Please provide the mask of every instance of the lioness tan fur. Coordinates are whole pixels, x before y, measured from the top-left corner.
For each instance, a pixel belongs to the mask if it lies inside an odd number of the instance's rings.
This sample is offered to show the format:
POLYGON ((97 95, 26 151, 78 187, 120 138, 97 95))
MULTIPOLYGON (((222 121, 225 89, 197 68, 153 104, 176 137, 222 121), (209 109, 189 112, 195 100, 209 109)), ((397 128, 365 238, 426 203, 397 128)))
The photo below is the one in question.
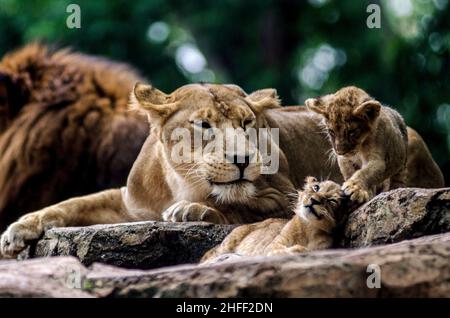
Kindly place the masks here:
MULTIPOLYGON (((132 106, 146 113, 151 124, 151 132, 140 153, 130 173, 126 187, 106 191, 78 198, 74 198, 27 215, 11 225, 1 238, 1 250, 4 255, 12 256, 24 248, 27 242, 37 238, 48 228, 55 227, 136 221, 140 220, 193 221, 208 221, 218 223, 251 223, 274 217, 287 218, 291 216, 289 194, 295 193, 297 187, 301 187, 306 176, 310 175, 342 181, 338 167, 329 163, 327 154, 331 146, 328 140, 322 136, 319 116, 302 108, 281 108, 275 90, 271 89, 261 90, 248 95, 239 87, 232 85, 186 85, 167 95, 153 87, 141 84, 135 86, 131 99, 132 106), (260 174, 261 161, 242 166, 229 162, 222 162, 213 156, 208 156, 207 160, 180 164, 173 161, 171 153, 175 146, 170 137, 176 128, 187 128, 193 135, 195 131, 205 131, 207 125, 218 129, 235 128, 238 133, 242 133, 245 127, 259 128, 264 127, 279 128, 279 150, 275 143, 270 151, 279 151, 279 168, 276 174, 260 174)), ((194 153, 205 148, 203 144, 190 150, 194 153)))
POLYGON ((230 233, 221 244, 207 252, 200 262, 210 261, 223 254, 234 253, 245 256, 267 256, 279 254, 288 254, 330 248, 333 243, 333 233, 344 214, 342 210, 343 193, 340 185, 332 181, 318 182, 316 178, 308 177, 303 190, 298 192, 298 200, 294 210, 295 214, 290 220, 282 219, 269 219, 262 222, 239 226, 230 233))
POLYGON ((422 138, 414 129, 407 127, 408 137, 408 155, 406 168, 407 172, 406 183, 407 187, 431 188, 440 188, 445 186, 445 181, 442 172, 437 164, 433 159, 431 154, 427 146, 422 138))
POLYGON ((406 165, 407 159, 408 139, 407 128, 400 114, 391 108, 382 105, 371 97, 363 90, 353 86, 341 89, 335 93, 315 99, 309 99, 305 102, 308 108, 324 117, 327 130, 337 156, 338 163, 345 180, 343 187, 344 192, 353 200, 362 203, 368 200, 382 190, 387 190, 405 186, 407 176, 406 165))
MULTIPOLYGON (((303 185, 305 177, 310 175, 323 179, 328 179, 341 183, 343 179, 338 166, 328 159, 332 144, 323 133, 320 116, 301 107, 280 107, 278 98, 274 89, 260 90, 248 95, 239 87, 232 85, 195 84, 181 87, 170 94, 166 94, 153 87, 145 85, 136 85, 131 96, 131 105, 147 114, 152 130, 131 170, 126 187, 104 191, 86 196, 70 199, 24 216, 9 226, 0 239, 0 252, 6 256, 14 256, 23 249, 30 240, 38 239, 47 228, 137 221, 141 220, 172 221, 208 221, 218 223, 253 223, 273 217, 287 218, 291 216, 290 207, 292 203, 290 195, 303 185), (230 162, 222 162, 213 156, 190 164, 179 164, 173 161, 171 153, 175 145, 169 136, 179 127, 187 128, 191 132, 208 130, 208 125, 220 129, 234 127, 239 134, 243 133, 245 127, 260 127, 279 128, 279 146, 273 145, 271 151, 279 151, 279 166, 275 174, 260 174, 261 162, 238 164, 230 162)), ((426 154, 420 157, 420 163, 431 168, 418 171, 413 181, 426 179, 435 180, 434 161, 426 154)), ((202 144, 189 149, 194 154, 208 145, 202 144)), ((418 153, 424 153, 424 144, 418 141, 418 153)), ((243 153, 234 155, 246 158, 249 154, 243 153)), ((429 186, 440 186, 440 184, 431 182, 429 186)), ((418 166, 412 163, 412 169, 418 166)))

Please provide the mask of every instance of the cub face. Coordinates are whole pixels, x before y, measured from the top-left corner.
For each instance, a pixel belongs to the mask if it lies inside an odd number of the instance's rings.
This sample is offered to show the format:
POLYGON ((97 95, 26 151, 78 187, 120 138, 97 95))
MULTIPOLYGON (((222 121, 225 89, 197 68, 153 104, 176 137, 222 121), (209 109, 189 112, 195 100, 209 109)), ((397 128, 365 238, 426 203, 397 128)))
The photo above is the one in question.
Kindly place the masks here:
POLYGON ((318 98, 305 100, 305 104, 308 109, 323 116, 328 133, 334 149, 337 154, 345 156, 353 155, 357 152, 359 147, 372 132, 381 109, 381 105, 378 101, 373 100, 364 90, 352 86, 343 88, 333 94, 326 95, 318 98))
POLYGON ((308 222, 313 226, 320 228, 330 233, 337 225, 340 221, 344 200, 345 200, 343 192, 340 185, 332 181, 327 180, 327 181, 320 182, 315 178, 311 177, 307 177, 305 183, 303 191, 299 191, 299 195, 295 212, 299 216, 308 222))
POLYGON ((271 89, 260 90, 248 95, 239 86, 231 85, 195 84, 183 86, 170 94, 166 94, 149 85, 137 84, 131 97, 132 104, 146 112, 154 134, 158 136, 163 146, 165 158, 177 175, 185 180, 185 184, 195 189, 196 193, 202 193, 206 196, 210 195, 222 203, 242 202, 255 193, 254 183, 261 175, 262 160, 256 144, 252 142, 250 131, 259 133, 258 129, 264 126, 262 111, 267 108, 279 107, 279 101, 275 90, 271 89), (236 143, 236 147, 229 147, 233 139, 236 143))

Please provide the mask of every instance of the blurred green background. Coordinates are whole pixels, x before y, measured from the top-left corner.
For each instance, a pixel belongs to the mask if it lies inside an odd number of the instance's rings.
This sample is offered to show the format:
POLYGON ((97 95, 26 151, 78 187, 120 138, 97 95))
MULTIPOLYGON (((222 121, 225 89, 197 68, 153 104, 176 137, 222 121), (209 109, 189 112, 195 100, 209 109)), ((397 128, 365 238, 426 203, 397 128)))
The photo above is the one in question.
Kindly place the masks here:
POLYGON ((447 184, 450 180, 450 7, 449 0, 403 0, 363 1, 311 0, 305 1, 245 0, 216 0, 177 1, 149 0, 144 1, 78 0, 43 0, 39 1, 0 0, 0 55, 30 41, 39 40, 60 46, 69 46, 87 53, 102 55, 133 64, 157 87, 167 92, 189 82, 230 82, 238 84, 248 92, 265 87, 276 87, 284 104, 299 104, 309 97, 331 92, 350 84, 360 86, 382 102, 399 110, 407 122, 423 136, 446 176, 447 184), (66 28, 66 6, 71 3, 78 3, 81 9, 81 29, 66 28), (366 24, 367 7, 371 2, 381 6, 381 29, 369 29, 366 24))

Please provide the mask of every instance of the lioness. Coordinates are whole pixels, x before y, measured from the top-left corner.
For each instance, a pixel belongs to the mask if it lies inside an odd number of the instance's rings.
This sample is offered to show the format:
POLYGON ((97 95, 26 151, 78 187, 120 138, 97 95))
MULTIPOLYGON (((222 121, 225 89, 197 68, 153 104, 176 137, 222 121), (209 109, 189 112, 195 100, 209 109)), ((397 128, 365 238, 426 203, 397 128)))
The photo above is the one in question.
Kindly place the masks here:
POLYGON ((311 110, 323 116, 329 137, 333 146, 341 172, 345 179, 343 190, 352 200, 362 203, 368 200, 380 191, 404 187, 406 183, 407 174, 406 169, 408 142, 408 137, 406 125, 400 114, 392 108, 385 106, 371 97, 363 90, 353 86, 340 89, 336 93, 323 96, 319 98, 305 100, 305 105, 311 110))
MULTIPOLYGON (((10 226, 1 238, 1 252, 5 255, 12 256, 21 251, 28 241, 38 238, 47 228, 57 227, 150 220, 183 221, 208 221, 218 223, 250 223, 273 217, 291 217, 289 193, 295 193, 295 188, 301 186, 306 176, 311 175, 343 181, 337 166, 329 163, 327 154, 331 146, 328 140, 324 138, 319 123, 319 116, 302 108, 281 108, 276 92, 272 89, 260 90, 248 95, 239 87, 232 85, 193 84, 182 87, 167 95, 156 88, 138 83, 131 94, 131 106, 146 113, 151 124, 151 132, 140 153, 130 173, 126 187, 105 191, 90 195, 71 199, 24 216, 10 226), (262 163, 258 160, 250 162, 249 153, 235 153, 230 156, 244 158, 243 162, 226 161, 211 154, 191 163, 179 163, 174 161, 173 152, 177 144, 171 137, 177 128, 185 128, 194 136, 195 132, 204 132, 212 128, 222 129, 234 128, 237 135, 245 135, 246 128, 265 128, 279 128, 279 150, 275 142, 270 150, 279 152, 279 168, 275 174, 261 174, 262 163)), ((192 154, 205 150, 208 144, 203 142, 197 145, 192 141, 192 154)))
POLYGON ((294 210, 295 214, 291 220, 283 219, 268 219, 261 222, 239 226, 230 233, 221 244, 207 252, 200 262, 210 261, 223 254, 234 253, 244 256, 267 256, 281 254, 289 254, 329 248, 333 245, 333 235, 337 225, 340 224, 345 214, 344 197, 340 185, 332 181, 318 182, 316 178, 307 177, 303 191, 299 191, 297 203, 294 210))
MULTIPOLYGON (((238 86, 230 85, 196 84, 184 86, 167 95, 156 88, 138 83, 131 94, 131 106, 146 113, 151 125, 151 132, 131 170, 126 187, 109 190, 86 196, 71 199, 24 216, 9 226, 0 239, 0 250, 4 256, 13 256, 25 248, 27 242, 38 238, 47 229, 54 227, 75 226, 145 220, 186 221, 207 221, 219 223, 252 223, 272 217, 291 217, 289 207, 292 202, 289 195, 302 185, 306 176, 310 175, 339 182, 343 181, 338 166, 328 159, 331 145, 322 130, 320 116, 301 107, 281 107, 275 90, 271 89, 260 90, 248 95, 238 86), (260 174, 264 163, 259 160, 260 156, 248 153, 232 153, 226 156, 244 160, 225 160, 207 152, 196 161, 189 163, 181 163, 173 160, 173 153, 178 144, 171 137, 178 128, 186 128, 192 137, 197 132, 207 133, 212 128, 222 129, 235 128, 236 135, 247 139, 246 128, 279 128, 279 144, 273 143, 270 151, 279 153, 279 167, 275 174, 260 174)), ((416 171, 417 164, 412 164, 415 180, 435 180, 436 167, 424 143, 416 142, 421 165, 430 167, 416 171)), ((209 142, 193 143, 188 151, 194 155, 209 147, 209 142)), ((435 181, 431 186, 441 186, 435 181)))

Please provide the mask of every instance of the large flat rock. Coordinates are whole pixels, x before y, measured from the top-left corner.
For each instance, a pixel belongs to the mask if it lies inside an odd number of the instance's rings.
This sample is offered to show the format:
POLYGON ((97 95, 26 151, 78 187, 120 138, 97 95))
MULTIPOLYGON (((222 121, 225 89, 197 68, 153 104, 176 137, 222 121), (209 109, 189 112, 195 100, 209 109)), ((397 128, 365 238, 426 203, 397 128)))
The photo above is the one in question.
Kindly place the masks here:
MULTIPOLYGON (((234 227, 199 223, 138 222, 134 223, 73 228, 58 228, 47 231, 41 240, 30 251, 27 257, 54 256, 77 256, 85 266, 97 262, 129 268, 147 269, 173 265, 197 262, 207 250, 220 243, 234 227)), ((340 245, 342 247, 364 247, 399 242, 403 240, 450 231, 450 189, 438 189, 434 190, 409 188, 396 190, 380 194, 372 200, 350 214, 340 245)))
POLYGON ((205 265, 186 265, 150 270, 135 270, 123 269, 101 264, 94 264, 87 269, 76 258, 70 257, 43 258, 21 261, 0 261, 0 296, 77 297, 282 297, 450 297, 450 233, 437 235, 424 237, 395 244, 357 249, 341 249, 313 252, 288 256, 262 257, 245 257, 223 262, 205 265), (373 288, 367 281, 374 282, 367 270, 369 264, 372 268, 378 266, 379 270, 380 288, 373 288))
POLYGON ((232 230, 234 226, 223 226, 204 223, 176 223, 154 222, 138 222, 134 223, 107 225, 99 225, 87 227, 59 228, 51 229, 28 251, 27 257, 58 256, 75 256, 85 265, 89 265, 95 262, 100 262, 121 267, 146 269, 174 265, 182 263, 197 263, 205 252, 222 241, 227 234, 232 230))

